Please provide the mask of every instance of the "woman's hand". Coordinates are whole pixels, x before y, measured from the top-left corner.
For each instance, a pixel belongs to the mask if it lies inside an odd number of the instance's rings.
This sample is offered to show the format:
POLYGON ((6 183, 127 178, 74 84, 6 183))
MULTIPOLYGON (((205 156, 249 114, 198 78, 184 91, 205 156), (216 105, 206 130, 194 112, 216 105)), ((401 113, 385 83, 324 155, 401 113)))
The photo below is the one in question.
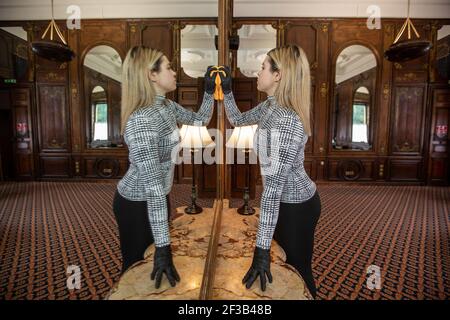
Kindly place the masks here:
POLYGON ((232 90, 232 81, 230 68, 227 66, 221 66, 225 72, 226 76, 225 74, 224 76, 222 72, 219 72, 219 73, 221 80, 221 84, 224 94, 230 93, 232 90))
POLYGON ((215 90, 215 73, 212 77, 211 75, 211 71, 212 71, 214 66, 208 66, 207 70, 204 76, 205 80, 204 87, 205 91, 210 94, 213 94, 215 90))
POLYGON ((271 261, 270 254, 270 249, 265 250, 255 246, 255 248, 252 265, 242 280, 243 284, 246 284, 246 288, 249 289, 258 276, 260 277, 260 283, 262 291, 265 291, 266 287, 266 275, 270 283, 272 283, 272 276, 270 270, 270 265, 271 261))
POLYGON ((165 273, 172 287, 176 286, 176 281, 180 282, 180 277, 173 263, 172 259, 172 255, 170 245, 162 247, 156 247, 154 257, 154 266, 153 270, 151 274, 151 280, 154 280, 156 277, 155 286, 158 289, 160 286, 163 274, 165 273))

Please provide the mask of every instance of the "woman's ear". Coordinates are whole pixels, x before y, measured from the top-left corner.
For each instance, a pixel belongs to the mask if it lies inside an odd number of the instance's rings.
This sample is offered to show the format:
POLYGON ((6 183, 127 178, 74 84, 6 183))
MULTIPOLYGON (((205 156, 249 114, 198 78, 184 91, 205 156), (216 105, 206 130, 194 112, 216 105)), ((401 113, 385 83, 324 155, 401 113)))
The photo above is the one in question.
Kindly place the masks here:
POLYGON ((148 70, 148 79, 153 82, 156 82, 157 78, 157 72, 150 70, 148 70))
POLYGON ((275 82, 279 82, 281 79, 281 73, 280 71, 276 71, 272 74, 274 74, 274 80, 275 82))

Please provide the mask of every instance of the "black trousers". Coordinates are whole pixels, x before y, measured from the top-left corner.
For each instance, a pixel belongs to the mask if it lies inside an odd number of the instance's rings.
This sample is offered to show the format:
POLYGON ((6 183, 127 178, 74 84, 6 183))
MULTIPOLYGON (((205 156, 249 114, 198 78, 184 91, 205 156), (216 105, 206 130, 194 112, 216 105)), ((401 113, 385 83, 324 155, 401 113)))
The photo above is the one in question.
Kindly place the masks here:
MULTIPOLYGON (((148 217, 147 206, 147 201, 131 201, 123 197, 116 191, 113 202, 113 210, 118 226, 121 250, 123 262, 122 263, 122 274, 134 263, 143 259, 145 251, 154 241, 148 217)), ((167 195, 167 203, 168 213, 170 213, 170 204, 169 195, 167 195)))
POLYGON ((321 210, 321 202, 317 190, 315 195, 310 199, 302 203, 280 203, 279 215, 274 235, 274 238, 286 253, 287 258, 286 262, 296 268, 304 280, 309 290, 315 299, 316 295, 316 288, 312 272, 312 260, 314 240, 314 234, 321 210))

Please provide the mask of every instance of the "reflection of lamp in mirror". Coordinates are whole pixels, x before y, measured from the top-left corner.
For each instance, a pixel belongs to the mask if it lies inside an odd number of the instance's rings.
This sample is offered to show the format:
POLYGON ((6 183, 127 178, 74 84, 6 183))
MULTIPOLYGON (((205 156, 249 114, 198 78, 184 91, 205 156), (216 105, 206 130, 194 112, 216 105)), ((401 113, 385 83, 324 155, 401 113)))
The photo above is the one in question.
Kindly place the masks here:
POLYGON ((192 214, 197 214, 202 212, 204 210, 196 204, 197 194, 196 186, 195 181, 196 174, 195 173, 195 169, 194 154, 203 148, 208 147, 214 147, 215 145, 205 126, 195 126, 183 125, 180 131, 180 135, 182 139, 180 144, 181 148, 185 148, 190 149, 191 154, 192 172, 191 204, 185 209, 185 213, 192 214))
POLYGON ((249 196, 250 173, 249 154, 253 146, 253 140, 257 125, 248 126, 235 127, 231 136, 229 140, 227 141, 226 146, 231 148, 242 149, 245 154, 245 167, 246 169, 244 194, 243 198, 245 203, 237 210, 239 214, 246 215, 251 215, 255 213, 255 210, 248 203, 250 195, 249 196))

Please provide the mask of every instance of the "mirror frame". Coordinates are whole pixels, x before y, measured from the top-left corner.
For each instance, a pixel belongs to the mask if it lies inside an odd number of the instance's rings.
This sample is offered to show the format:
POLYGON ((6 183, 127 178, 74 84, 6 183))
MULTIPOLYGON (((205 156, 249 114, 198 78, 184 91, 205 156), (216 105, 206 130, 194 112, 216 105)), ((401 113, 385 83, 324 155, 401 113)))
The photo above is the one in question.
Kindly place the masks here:
POLYGON ((328 153, 330 155, 342 155, 343 153, 359 155, 363 155, 368 154, 373 155, 377 153, 377 142, 376 125, 379 112, 378 111, 380 103, 380 96, 381 92, 377 92, 381 86, 381 74, 383 61, 376 47, 371 44, 371 43, 359 40, 353 40, 341 44, 332 55, 330 84, 329 106, 328 110, 329 114, 328 153), (370 50, 375 57, 377 65, 375 84, 372 92, 370 92, 371 100, 371 113, 369 135, 372 139, 371 143, 372 147, 370 150, 340 149, 334 149, 332 144, 333 134, 335 127, 335 92, 336 63, 339 56, 344 50, 353 45, 358 45, 363 46, 370 50))

